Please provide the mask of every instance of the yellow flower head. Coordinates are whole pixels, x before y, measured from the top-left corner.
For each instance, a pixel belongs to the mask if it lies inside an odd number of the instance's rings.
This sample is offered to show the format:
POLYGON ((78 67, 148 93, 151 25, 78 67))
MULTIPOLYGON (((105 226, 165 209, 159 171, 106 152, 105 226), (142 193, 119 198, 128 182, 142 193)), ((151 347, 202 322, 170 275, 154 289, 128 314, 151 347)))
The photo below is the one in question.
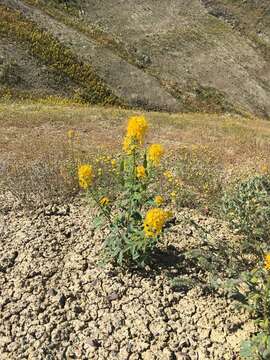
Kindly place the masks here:
POLYGON ((72 129, 71 129, 67 131, 67 135, 68 139, 72 140, 73 139, 75 135, 75 131, 72 129))
POLYGON ((98 175, 102 175, 102 168, 98 168, 98 175))
POLYGON ((159 235, 162 231, 163 227, 167 220, 171 217, 171 213, 162 209, 158 208, 151 208, 147 213, 144 222, 144 232, 146 237, 155 237, 159 235))
POLYGON ((146 176, 146 170, 144 166, 142 165, 140 165, 136 167, 136 174, 138 178, 145 178, 146 176))
POLYGON ((102 206, 107 206, 108 205, 110 201, 108 197, 105 196, 103 197, 99 200, 99 204, 102 206))
POLYGON ((144 116, 134 116, 129 119, 127 129, 126 135, 123 142, 123 150, 130 155, 135 148, 143 144, 145 135, 148 128, 148 125, 146 120, 144 116))
POLYGON ((269 173, 269 169, 270 170, 268 165, 267 164, 263 164, 260 169, 263 174, 265 174, 269 173))
POLYGON ((111 162, 112 167, 115 167, 117 163, 115 159, 112 159, 111 162))
POLYGON ((164 155, 165 151, 163 146, 159 144, 153 144, 149 147, 148 152, 148 157, 149 161, 153 163, 154 165, 158 165, 160 162, 162 156, 164 155))
POLYGON ((148 128, 148 125, 146 120, 144 116, 134 116, 129 119, 127 129, 127 137, 133 138, 140 144, 142 144, 144 140, 145 135, 148 128))
POLYGON ((265 265, 264 266, 266 270, 270 271, 270 253, 269 253, 265 255, 265 265))
POLYGON ((156 205, 160 206, 161 205, 164 203, 164 198, 162 196, 158 195, 156 197, 155 195, 154 203, 155 201, 156 205))
POLYGON ((79 183, 80 187, 86 190, 91 184, 93 180, 93 170, 91 165, 86 164, 79 166, 78 173, 79 183))

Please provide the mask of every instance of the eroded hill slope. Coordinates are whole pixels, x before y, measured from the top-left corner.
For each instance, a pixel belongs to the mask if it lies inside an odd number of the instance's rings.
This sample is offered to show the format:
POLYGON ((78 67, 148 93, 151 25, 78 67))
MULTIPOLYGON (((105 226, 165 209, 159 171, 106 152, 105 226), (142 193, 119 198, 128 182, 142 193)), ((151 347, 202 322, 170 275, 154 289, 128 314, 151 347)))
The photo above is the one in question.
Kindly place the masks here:
POLYGON ((270 6, 266 1, 256 2, 246 2, 223 0, 172 0, 168 1, 112 0, 101 1, 93 0, 79 0, 66 11, 63 6, 54 7, 41 0, 35 1, 1 0, 0 4, 7 6, 13 11, 18 9, 22 15, 50 34, 77 56, 79 60, 91 66, 93 71, 109 90, 123 103, 132 107, 176 111, 231 111, 245 113, 255 113, 261 116, 270 116, 270 73, 269 17, 270 6))

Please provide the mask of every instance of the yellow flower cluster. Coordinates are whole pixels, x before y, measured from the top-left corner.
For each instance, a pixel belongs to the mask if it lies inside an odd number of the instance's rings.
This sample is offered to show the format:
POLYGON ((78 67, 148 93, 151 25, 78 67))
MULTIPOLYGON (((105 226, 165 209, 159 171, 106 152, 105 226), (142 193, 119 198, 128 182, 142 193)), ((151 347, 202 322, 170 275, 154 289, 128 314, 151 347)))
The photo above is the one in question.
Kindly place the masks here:
POLYGON ((269 169, 270 170, 268 165, 267 164, 263 164, 263 166, 262 164, 260 169, 263 174, 265 174, 269 173, 269 169))
POLYGON ((136 139, 141 145, 144 141, 145 134, 148 128, 148 125, 146 120, 144 116, 134 116, 129 119, 127 130, 127 137, 132 137, 136 139))
POLYGON ((270 253, 269 253, 265 255, 265 266, 264 266, 266 270, 270 271, 270 253))
POLYGON ((144 141, 145 135, 148 128, 148 125, 146 120, 144 116, 134 116, 129 119, 127 129, 126 135, 124 139, 123 146, 123 150, 129 154, 131 154, 134 149, 139 145, 142 145, 144 141))
POLYGON ((159 235, 162 231, 163 227, 166 222, 172 215, 171 213, 162 209, 158 208, 151 208, 147 213, 144 222, 144 232, 147 238, 148 237, 155 237, 159 235))
POLYGON ((91 165, 86 164, 79 166, 78 173, 79 183, 80 187, 86 190, 91 184, 93 180, 93 170, 91 165))
POLYGON ((73 139, 75 135, 75 131, 72 129, 70 129, 67 131, 67 135, 68 139, 72 140, 73 139))
POLYGON ((128 155, 132 154, 132 152, 136 149, 137 145, 135 140, 131 137, 125 136, 123 143, 123 147, 124 153, 125 151, 128 155))
POLYGON ((166 171, 162 174, 169 180, 167 181, 172 182, 174 177, 174 176, 171 171, 166 171))
POLYGON ((164 198, 162 196, 158 195, 156 197, 155 195, 154 203, 155 201, 156 205, 160 206, 161 205, 164 203, 164 198))
POLYGON ((136 172, 137 178, 145 178, 146 176, 146 170, 144 166, 142 165, 140 165, 136 167, 136 172))
POLYGON ((163 146, 159 144, 153 144, 149 147, 148 152, 148 157, 149 161, 155 165, 159 165, 161 158, 164 155, 165 151, 163 146))
POLYGON ((175 202, 176 200, 177 195, 176 191, 172 191, 170 194, 172 201, 175 202))
POLYGON ((105 196, 103 197, 99 200, 99 204, 102 206, 107 206, 108 205, 110 201, 108 197, 105 196))

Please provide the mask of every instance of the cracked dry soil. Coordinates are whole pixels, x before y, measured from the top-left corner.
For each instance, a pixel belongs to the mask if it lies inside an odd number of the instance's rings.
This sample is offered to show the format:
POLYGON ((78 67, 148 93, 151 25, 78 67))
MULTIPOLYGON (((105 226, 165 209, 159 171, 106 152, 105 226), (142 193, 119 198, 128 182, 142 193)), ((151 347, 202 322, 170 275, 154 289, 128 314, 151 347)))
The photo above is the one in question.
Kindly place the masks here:
MULTIPOLYGON (((51 208, 44 211, 28 211, 21 209, 16 202, 4 195, 0 200, 1 205, 0 218, 0 358, 9 360, 16 359, 87 359, 152 360, 157 359, 206 360, 239 359, 238 351, 241 340, 248 336, 251 325, 246 315, 236 311, 233 303, 217 295, 205 294, 198 288, 184 292, 172 290, 165 269, 158 271, 148 270, 144 274, 136 272, 119 272, 111 266, 102 267, 98 265, 98 254, 102 245, 102 233, 91 231, 91 211, 82 201, 62 208, 51 208)), ((176 225, 166 241, 178 249, 195 240, 197 232, 184 230, 180 225, 176 225)), ((216 231, 222 238, 224 230, 220 225, 216 231)), ((206 224, 208 218, 201 218, 206 224)))

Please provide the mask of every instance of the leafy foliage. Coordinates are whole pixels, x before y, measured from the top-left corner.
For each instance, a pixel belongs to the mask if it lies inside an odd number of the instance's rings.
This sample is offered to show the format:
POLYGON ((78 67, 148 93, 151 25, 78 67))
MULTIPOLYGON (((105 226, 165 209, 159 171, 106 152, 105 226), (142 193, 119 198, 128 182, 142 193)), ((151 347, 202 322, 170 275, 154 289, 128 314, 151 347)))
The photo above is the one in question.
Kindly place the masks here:
POLYGON ((164 231, 164 225, 172 216, 170 211, 161 208, 163 197, 159 195, 158 183, 157 179, 160 172, 160 161, 164 151, 163 147, 158 144, 151 145, 147 150, 143 148, 143 144, 148 125, 144 117, 138 116, 129 118, 127 131, 123 145, 123 153, 116 159, 109 160, 105 157, 106 166, 101 167, 99 160, 97 160, 98 168, 93 180, 92 170, 87 172, 83 169, 90 169, 90 165, 82 164, 78 171, 80 183, 88 186, 81 186, 96 205, 100 214, 92 225, 96 228, 106 227, 108 231, 104 244, 104 261, 114 261, 120 266, 133 264, 143 266, 149 259, 164 231), (112 169, 108 173, 108 167, 112 169))
POLYGON ((249 272, 244 272, 239 279, 231 284, 231 289, 235 297, 240 301, 242 306, 248 311, 255 320, 258 327, 258 332, 248 340, 242 343, 241 350, 241 356, 245 359, 249 360, 254 359, 267 360, 270 356, 270 275, 268 270, 261 266, 249 272))
POLYGON ((232 191, 225 193, 223 200, 223 211, 232 228, 234 228, 237 232, 245 235, 243 246, 243 251, 253 251, 259 256, 262 254, 269 244, 270 236, 270 176, 267 174, 263 174, 252 177, 237 184, 232 191))

